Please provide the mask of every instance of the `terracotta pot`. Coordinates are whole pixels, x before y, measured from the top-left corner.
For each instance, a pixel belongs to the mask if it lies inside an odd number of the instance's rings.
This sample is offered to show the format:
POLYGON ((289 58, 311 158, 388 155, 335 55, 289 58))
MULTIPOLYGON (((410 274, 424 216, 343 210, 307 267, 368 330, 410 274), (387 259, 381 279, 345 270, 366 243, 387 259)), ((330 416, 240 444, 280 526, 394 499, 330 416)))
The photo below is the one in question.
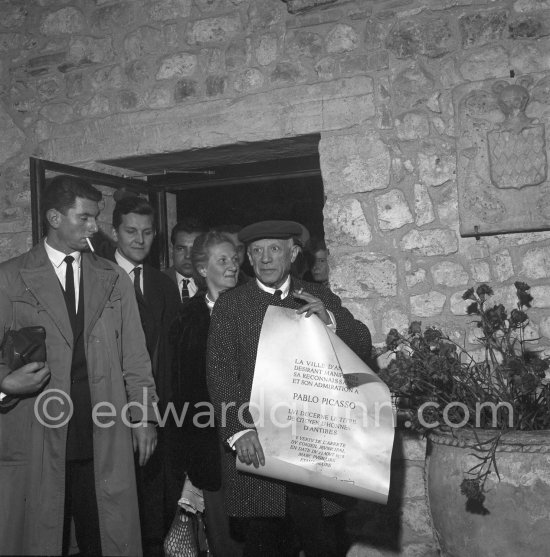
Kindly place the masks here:
MULTIPOLYGON (((451 557, 548 557, 550 553, 550 430, 535 432, 511 432, 503 435, 499 443, 496 461, 501 480, 492 472, 485 485, 487 491, 484 506, 489 512, 484 515, 471 513, 466 510, 466 498, 460 491, 461 481, 467 476, 465 472, 480 462, 473 456, 475 440, 472 431, 460 430, 454 434, 430 434, 426 467, 428 500, 435 533, 439 540, 443 556, 451 557)), ((487 440, 496 435, 494 431, 476 430, 480 440, 487 440)))

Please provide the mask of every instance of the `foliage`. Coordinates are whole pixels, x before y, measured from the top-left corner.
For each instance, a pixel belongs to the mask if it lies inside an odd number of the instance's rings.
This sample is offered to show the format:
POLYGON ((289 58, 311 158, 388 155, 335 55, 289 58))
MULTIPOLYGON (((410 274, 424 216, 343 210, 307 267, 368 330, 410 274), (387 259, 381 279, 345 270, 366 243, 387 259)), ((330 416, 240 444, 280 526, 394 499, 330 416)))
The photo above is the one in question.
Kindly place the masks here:
POLYGON ((407 334, 403 335, 393 329, 387 334, 386 347, 396 355, 380 375, 395 395, 401 408, 405 407, 409 427, 425 433, 435 430, 451 430, 458 427, 495 429, 495 435, 489 444, 479 444, 475 447, 482 453, 479 464, 469 470, 460 490, 468 499, 469 509, 483 511, 484 487, 488 475, 494 470, 497 475, 496 448, 502 434, 507 430, 531 430, 550 429, 550 384, 545 375, 550 366, 550 358, 541 357, 540 353, 529 349, 525 333, 529 320, 527 313, 533 299, 528 284, 516 282, 517 307, 508 312, 502 304, 492 305, 488 302, 494 291, 486 283, 463 293, 463 300, 471 300, 466 312, 475 318, 483 357, 478 357, 453 341, 438 328, 429 327, 422 331, 421 322, 411 322, 407 334))

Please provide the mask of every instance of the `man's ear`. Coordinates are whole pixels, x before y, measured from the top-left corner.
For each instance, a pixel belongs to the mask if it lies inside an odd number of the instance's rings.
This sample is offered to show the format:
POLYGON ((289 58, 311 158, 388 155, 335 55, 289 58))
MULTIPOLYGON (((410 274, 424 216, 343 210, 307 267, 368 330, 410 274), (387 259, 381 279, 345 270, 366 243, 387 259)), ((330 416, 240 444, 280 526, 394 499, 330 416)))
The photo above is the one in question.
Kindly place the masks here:
POLYGON ((301 250, 301 247, 295 244, 294 244, 291 249, 291 262, 294 262, 298 254, 301 250))
POLYGON ((57 209, 53 208, 50 208, 46 213, 46 219, 50 227, 54 229, 58 229, 60 225, 61 221, 61 214, 57 209))
POLYGON ((202 277, 206 278, 207 272, 205 267, 201 267, 197 269, 199 273, 202 277))
POLYGON ((118 243, 118 235, 117 230, 113 225, 112 230, 112 236, 115 242, 118 243))

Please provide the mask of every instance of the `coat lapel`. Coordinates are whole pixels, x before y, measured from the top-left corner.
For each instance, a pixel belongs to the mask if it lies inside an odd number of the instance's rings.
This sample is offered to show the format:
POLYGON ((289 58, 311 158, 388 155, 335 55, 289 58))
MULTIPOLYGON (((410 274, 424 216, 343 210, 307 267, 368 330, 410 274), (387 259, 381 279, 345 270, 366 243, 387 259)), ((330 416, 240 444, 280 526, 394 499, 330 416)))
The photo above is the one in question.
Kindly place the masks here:
POLYGON ((25 267, 20 269, 20 275, 27 288, 51 317, 53 322, 69 345, 72 346, 73 342, 73 334, 71 325, 60 283, 58 279, 52 264, 48 257, 43 244, 39 244, 32 249, 29 253, 28 263, 25 267))
POLYGON ((82 265, 84 297, 85 339, 88 340, 90 334, 102 311, 109 296, 112 291, 118 277, 118 274, 110 267, 100 265, 97 257, 88 253, 82 253, 82 265))

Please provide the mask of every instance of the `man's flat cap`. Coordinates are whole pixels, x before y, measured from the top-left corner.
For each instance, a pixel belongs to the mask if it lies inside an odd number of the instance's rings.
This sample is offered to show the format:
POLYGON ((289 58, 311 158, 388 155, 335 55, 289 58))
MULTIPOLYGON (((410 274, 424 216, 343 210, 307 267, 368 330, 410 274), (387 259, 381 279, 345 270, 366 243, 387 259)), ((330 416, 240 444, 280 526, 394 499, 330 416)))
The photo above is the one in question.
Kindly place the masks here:
POLYGON ((240 241, 247 243, 257 240, 264 239, 283 239, 294 238, 298 239, 302 234, 302 226, 298 223, 293 221, 279 220, 273 220, 258 222, 245 227, 237 234, 240 241))

